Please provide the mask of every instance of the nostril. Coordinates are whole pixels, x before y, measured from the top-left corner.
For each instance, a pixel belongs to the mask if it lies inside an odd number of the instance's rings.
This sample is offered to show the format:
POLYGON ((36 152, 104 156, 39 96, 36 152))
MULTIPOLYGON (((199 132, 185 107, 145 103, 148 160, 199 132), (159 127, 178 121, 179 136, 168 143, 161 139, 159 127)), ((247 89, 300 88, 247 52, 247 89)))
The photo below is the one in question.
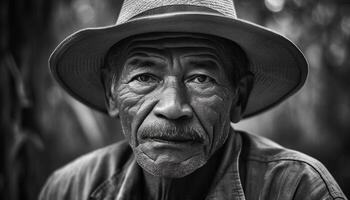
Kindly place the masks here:
POLYGON ((176 119, 176 120, 180 121, 184 121, 189 119, 191 117, 189 116, 182 116, 176 119))
POLYGON ((173 119, 186 119, 191 118, 193 114, 190 106, 186 104, 181 105, 181 104, 176 103, 170 104, 172 103, 165 103, 167 104, 160 105, 156 105, 155 110, 154 108, 155 115, 162 118, 173 119))

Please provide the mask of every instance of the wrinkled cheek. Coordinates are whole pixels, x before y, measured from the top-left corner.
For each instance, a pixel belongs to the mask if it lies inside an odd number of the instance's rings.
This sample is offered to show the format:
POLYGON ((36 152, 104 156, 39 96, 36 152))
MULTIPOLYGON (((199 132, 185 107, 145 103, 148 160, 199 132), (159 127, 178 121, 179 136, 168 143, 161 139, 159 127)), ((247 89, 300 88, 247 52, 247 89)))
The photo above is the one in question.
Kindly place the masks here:
POLYGON ((119 114, 122 127, 124 135, 128 140, 133 147, 136 143, 136 131, 133 130, 132 125, 142 104, 144 103, 144 96, 142 95, 138 95, 133 93, 121 92, 117 100, 119 103, 119 114))
POLYGON ((218 123, 222 122, 222 120, 228 116, 229 116, 230 102, 226 99, 219 97, 221 96, 215 95, 211 95, 213 96, 202 97, 198 97, 194 98, 192 105, 197 113, 202 119, 204 121, 212 125, 218 124, 218 123))
POLYGON ((208 134, 209 141, 210 145, 210 150, 209 150, 211 154, 221 146, 225 140, 227 136, 228 132, 226 127, 230 122, 230 116, 231 100, 228 98, 223 98, 218 95, 214 95, 207 97, 198 97, 194 98, 192 104, 195 111, 198 117, 205 129, 208 134))

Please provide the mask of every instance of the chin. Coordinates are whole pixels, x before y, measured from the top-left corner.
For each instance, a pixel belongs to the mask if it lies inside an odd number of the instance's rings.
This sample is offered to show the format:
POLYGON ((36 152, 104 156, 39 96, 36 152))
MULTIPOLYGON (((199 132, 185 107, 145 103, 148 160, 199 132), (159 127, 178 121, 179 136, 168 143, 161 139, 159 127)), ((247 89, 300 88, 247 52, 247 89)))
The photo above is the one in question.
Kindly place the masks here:
POLYGON ((161 162, 156 162, 142 152, 136 150, 135 155, 136 160, 137 162, 145 171, 154 176, 168 178, 181 178, 191 174, 192 173, 204 165, 207 161, 203 155, 198 155, 181 162, 170 161, 164 160, 161 162))

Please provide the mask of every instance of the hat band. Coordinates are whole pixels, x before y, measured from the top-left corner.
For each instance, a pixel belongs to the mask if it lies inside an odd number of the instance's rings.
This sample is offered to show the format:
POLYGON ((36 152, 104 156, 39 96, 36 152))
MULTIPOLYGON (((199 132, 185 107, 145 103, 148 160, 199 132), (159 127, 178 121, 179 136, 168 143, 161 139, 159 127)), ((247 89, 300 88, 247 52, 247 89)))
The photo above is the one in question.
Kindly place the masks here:
POLYGON ((219 11, 206 7, 202 6, 190 5, 169 5, 165 6, 162 6, 155 8, 147 10, 136 15, 129 19, 131 20, 135 19, 149 16, 162 14, 166 14, 180 12, 200 12, 214 14, 218 14, 222 16, 224 16, 224 14, 219 12, 219 11))

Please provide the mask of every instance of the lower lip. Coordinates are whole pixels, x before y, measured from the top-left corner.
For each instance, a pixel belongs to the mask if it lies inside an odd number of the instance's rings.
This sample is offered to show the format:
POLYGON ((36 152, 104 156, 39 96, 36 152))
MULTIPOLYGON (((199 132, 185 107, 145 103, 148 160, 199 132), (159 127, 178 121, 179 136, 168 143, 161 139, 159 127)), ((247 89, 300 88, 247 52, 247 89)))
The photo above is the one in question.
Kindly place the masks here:
POLYGON ((147 139, 140 142, 139 146, 140 150, 155 162, 159 164, 160 163, 179 163, 189 159, 190 158, 203 153, 203 144, 196 142, 195 143, 191 142, 178 142, 174 141, 162 140, 147 139))
POLYGON ((170 140, 162 139, 152 138, 147 140, 152 141, 163 143, 167 143, 180 144, 189 144, 198 143, 198 142, 191 140, 170 140))

